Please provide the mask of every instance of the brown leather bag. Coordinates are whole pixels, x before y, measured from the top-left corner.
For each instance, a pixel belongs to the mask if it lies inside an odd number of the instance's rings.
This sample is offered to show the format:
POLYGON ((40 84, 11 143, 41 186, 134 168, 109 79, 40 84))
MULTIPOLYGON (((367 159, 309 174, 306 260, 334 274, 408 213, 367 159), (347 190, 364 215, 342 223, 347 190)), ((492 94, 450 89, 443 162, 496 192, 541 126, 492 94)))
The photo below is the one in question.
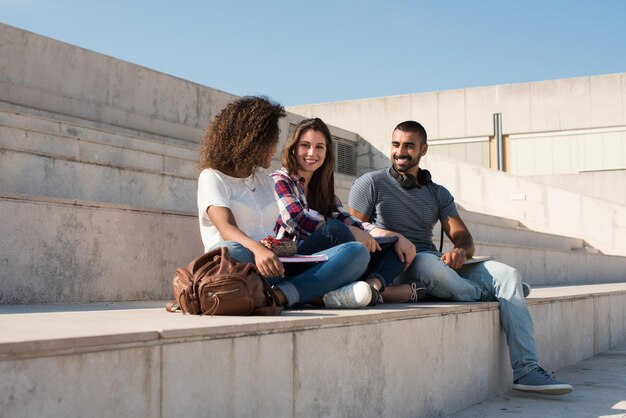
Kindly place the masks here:
POLYGON ((173 279, 173 288, 175 300, 170 302, 166 305, 166 310, 173 313, 179 309, 185 313, 201 315, 280 315, 282 308, 278 302, 278 298, 267 281, 257 273, 256 267, 251 263, 243 264, 230 258, 228 249, 224 247, 219 247, 204 254, 189 263, 186 268, 178 268, 173 279))

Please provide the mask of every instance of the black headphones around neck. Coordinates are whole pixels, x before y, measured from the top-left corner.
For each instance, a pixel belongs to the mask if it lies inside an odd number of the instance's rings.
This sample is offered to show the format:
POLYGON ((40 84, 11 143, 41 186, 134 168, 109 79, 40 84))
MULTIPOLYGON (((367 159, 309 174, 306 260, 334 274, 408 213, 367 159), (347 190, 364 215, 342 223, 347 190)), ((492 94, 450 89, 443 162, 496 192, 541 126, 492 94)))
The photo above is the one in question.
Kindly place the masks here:
POLYGON ((389 169, 390 174, 404 189, 420 188, 421 185, 426 185, 432 181, 432 176, 428 170, 418 168, 417 177, 410 174, 402 174, 397 171, 392 165, 389 169))

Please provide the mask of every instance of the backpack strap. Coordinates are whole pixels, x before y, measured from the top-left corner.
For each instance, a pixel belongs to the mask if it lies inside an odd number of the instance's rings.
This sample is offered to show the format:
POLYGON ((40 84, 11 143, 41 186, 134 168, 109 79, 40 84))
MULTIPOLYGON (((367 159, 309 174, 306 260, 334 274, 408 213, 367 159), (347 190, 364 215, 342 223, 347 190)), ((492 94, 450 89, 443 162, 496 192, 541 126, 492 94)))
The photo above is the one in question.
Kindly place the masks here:
POLYGON ((174 313, 180 310, 182 311, 179 304, 176 301, 172 300, 168 302, 167 301, 165 308, 166 311, 172 313, 174 313))
POLYGON ((259 279, 260 278, 263 285, 265 295, 267 299, 271 302, 271 306, 257 308, 252 311, 249 315, 272 316, 281 315, 283 308, 275 291, 269 283, 263 276, 259 275, 259 279))

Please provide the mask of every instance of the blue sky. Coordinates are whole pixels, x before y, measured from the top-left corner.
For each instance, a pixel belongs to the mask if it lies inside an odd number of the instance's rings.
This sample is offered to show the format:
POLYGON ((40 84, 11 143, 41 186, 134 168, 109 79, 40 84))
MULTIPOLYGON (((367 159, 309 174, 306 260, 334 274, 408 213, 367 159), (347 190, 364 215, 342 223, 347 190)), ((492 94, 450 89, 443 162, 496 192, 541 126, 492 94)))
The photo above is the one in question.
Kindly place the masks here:
POLYGON ((44 0, 0 0, 0 22, 24 29, 238 95, 265 94, 287 105, 292 105, 480 86, 622 72, 626 71, 626 0, 566 1, 381 1, 318 0, 314 2, 226 0, 222 1, 44 0))

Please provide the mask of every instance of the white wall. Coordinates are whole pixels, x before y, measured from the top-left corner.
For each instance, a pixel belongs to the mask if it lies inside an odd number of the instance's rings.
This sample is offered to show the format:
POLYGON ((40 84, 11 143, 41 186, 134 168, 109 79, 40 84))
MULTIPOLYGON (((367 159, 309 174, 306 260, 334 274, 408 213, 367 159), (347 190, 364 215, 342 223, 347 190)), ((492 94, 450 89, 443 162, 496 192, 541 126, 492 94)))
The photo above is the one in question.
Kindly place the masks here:
POLYGON ((487 138, 493 135, 493 113, 502 113, 503 135, 511 135, 511 172, 521 174, 571 173, 581 171, 626 168, 626 73, 615 74, 434 92, 310 105, 294 106, 288 110, 307 116, 318 116, 330 123, 356 132, 383 154, 387 154, 389 139, 394 125, 408 119, 417 120, 426 127, 431 145, 431 154, 458 159, 489 168, 489 148, 487 142, 477 145, 476 138, 487 138))

